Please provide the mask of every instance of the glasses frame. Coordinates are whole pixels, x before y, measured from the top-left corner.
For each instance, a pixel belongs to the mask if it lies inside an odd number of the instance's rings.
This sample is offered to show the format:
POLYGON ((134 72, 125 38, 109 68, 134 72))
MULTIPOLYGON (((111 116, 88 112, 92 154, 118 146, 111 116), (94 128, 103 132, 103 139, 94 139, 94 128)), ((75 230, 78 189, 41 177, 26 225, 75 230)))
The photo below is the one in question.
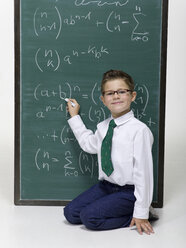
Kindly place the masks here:
POLYGON ((117 93, 117 95, 124 95, 128 92, 131 92, 132 94, 133 91, 129 89, 119 89, 121 90, 111 91, 105 91, 101 94, 104 94, 102 95, 108 97, 112 97, 116 94, 114 93, 117 93), (125 93, 121 94, 118 92, 121 91, 127 91, 125 93), (104 95, 107 93, 109 92, 112 94, 110 95, 104 95))

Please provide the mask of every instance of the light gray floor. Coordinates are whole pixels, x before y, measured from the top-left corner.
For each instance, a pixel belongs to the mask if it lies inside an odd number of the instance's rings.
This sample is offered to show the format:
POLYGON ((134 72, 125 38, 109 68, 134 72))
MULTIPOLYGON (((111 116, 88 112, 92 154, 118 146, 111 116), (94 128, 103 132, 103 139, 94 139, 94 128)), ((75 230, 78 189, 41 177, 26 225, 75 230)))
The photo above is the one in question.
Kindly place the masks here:
POLYGON ((185 178, 186 170, 185 163, 180 161, 166 162, 165 167, 165 197, 163 209, 156 209, 161 219, 154 224, 155 234, 148 236, 144 234, 140 236, 135 229, 131 230, 130 228, 98 232, 88 230, 81 225, 75 226, 68 224, 65 220, 62 214, 62 207, 30 207, 26 206, 17 207, 13 205, 13 147, 1 147, 1 156, 0 189, 0 247, 5 248, 47 248, 51 247, 56 248, 60 247, 77 248, 96 248, 108 247, 142 247, 159 248, 163 247, 174 248, 186 248, 186 233, 185 229, 186 217, 186 187, 185 178))

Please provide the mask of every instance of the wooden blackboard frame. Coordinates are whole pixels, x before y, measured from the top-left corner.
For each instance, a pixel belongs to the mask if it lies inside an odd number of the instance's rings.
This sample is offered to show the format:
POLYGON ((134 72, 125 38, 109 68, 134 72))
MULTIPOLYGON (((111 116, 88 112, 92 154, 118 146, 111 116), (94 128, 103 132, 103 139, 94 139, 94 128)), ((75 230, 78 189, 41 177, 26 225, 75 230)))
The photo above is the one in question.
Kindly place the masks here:
MULTIPOLYGON (((15 60, 15 123, 14 160, 14 201, 15 205, 55 206, 62 206, 66 205, 69 201, 37 200, 22 200, 20 193, 21 192, 20 185, 20 179, 21 181, 20 172, 20 113, 21 115, 20 106, 20 69, 20 32, 20 0, 14 0, 14 24, 15 38, 14 42, 15 60)), ((161 45, 161 58, 160 81, 160 93, 159 126, 159 143, 158 179, 158 198, 157 202, 153 202, 153 207, 157 207, 159 208, 163 207, 164 173, 164 147, 165 125, 165 113, 166 91, 166 75, 167 53, 167 37, 168 15, 168 0, 162 0, 162 27, 161 38, 162 36, 161 45)))

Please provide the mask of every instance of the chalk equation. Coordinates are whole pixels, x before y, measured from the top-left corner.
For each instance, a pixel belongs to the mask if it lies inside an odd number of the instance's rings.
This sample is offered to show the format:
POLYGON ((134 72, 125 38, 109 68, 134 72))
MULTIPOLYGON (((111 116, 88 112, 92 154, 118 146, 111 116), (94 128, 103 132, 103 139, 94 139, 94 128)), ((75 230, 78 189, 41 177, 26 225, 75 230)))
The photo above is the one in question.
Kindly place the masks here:
MULTIPOLYGON (((59 7, 55 6, 52 8, 40 8, 38 7, 35 11, 33 18, 33 23, 35 35, 38 37, 44 35, 52 35, 57 40, 61 35, 62 37, 65 29, 65 27, 70 27, 75 26, 78 24, 85 28, 88 28, 93 25, 96 29, 100 29, 104 31, 112 33, 117 32, 121 32, 125 27, 125 26, 130 24, 130 33, 127 37, 132 41, 137 41, 148 42, 150 33, 145 29, 144 24, 147 18, 146 14, 142 12, 142 8, 140 6, 136 6, 134 11, 130 14, 132 15, 126 19, 124 11, 114 10, 110 11, 107 15, 99 18, 99 20, 96 16, 96 12, 89 11, 84 14, 78 14, 80 13, 73 14, 69 13, 69 15, 63 13, 63 7, 59 11, 59 7)), ((104 1, 103 5, 114 5, 118 6, 120 2, 109 3, 104 1)), ((91 2, 83 3, 79 3, 75 2, 76 6, 87 5, 91 2)), ((92 3, 99 2, 97 6, 101 6, 101 1, 92 1, 92 3)), ((120 6, 128 5, 128 0, 126 2, 120 6)))
POLYGON ((44 33, 49 32, 50 34, 53 33, 56 40, 57 39, 58 39, 61 32, 62 25, 62 21, 61 16, 57 7, 56 6, 53 8, 53 12, 51 16, 48 11, 43 10, 39 8, 36 9, 34 15, 33 21, 34 31, 36 36, 39 37, 41 33, 44 33))
POLYGON ((39 170, 44 170, 49 171, 52 165, 53 166, 54 164, 58 164, 59 161, 58 158, 54 157, 52 157, 48 151, 44 150, 43 150, 40 148, 38 148, 35 155, 35 165, 38 171, 39 170))
POLYGON ((144 20, 146 16, 143 12, 142 14, 141 7, 136 6, 136 13, 133 13, 133 17, 136 23, 136 25, 132 33, 131 38, 132 41, 137 41, 142 40, 140 41, 147 42, 149 39, 149 32, 145 31, 144 30, 142 23, 144 20))
POLYGON ((85 55, 88 59, 88 56, 92 58, 92 57, 96 60, 100 59, 105 55, 109 55, 109 51, 108 48, 107 48, 102 45, 100 47, 93 45, 88 45, 85 49, 81 50, 77 48, 76 49, 72 49, 71 53, 65 55, 63 51, 58 51, 54 49, 48 49, 38 48, 38 49, 35 54, 35 62, 37 67, 41 72, 48 71, 52 71, 54 72, 58 70, 60 66, 61 63, 63 67, 62 61, 66 65, 71 65, 79 58, 85 55))
POLYGON ((129 2, 129 0, 114 1, 110 1, 106 0, 108 1, 98 0, 91 1, 85 0, 75 0, 75 5, 79 7, 80 6, 95 5, 99 7, 106 6, 111 6, 122 7, 128 4, 129 2))
POLYGON ((97 161, 97 160, 95 161, 94 157, 90 154, 86 153, 82 151, 81 150, 79 157, 79 166, 80 170, 83 175, 87 174, 92 178, 94 174, 94 170, 97 170, 97 168, 94 168, 98 166, 97 161))
MULTIPOLYGON (((138 84, 138 82, 135 86, 135 91, 137 92, 137 96, 134 102, 133 107, 132 109, 136 118, 143 121, 144 116, 146 119, 147 114, 146 112, 148 104, 149 104, 149 100, 150 96, 149 95, 149 91, 146 84, 138 84)), ((152 119, 152 118, 150 115, 148 122, 147 120, 147 125, 150 127, 156 124, 152 119)))
POLYGON ((107 116, 104 109, 103 105, 100 106, 101 101, 100 98, 100 88, 97 83, 98 82, 94 83, 92 89, 90 89, 90 92, 85 94, 80 87, 81 83, 77 83, 71 82, 72 83, 66 82, 63 83, 58 85, 54 88, 47 88, 43 82, 43 84, 39 84, 34 88, 33 97, 36 102, 39 102, 43 100, 47 100, 47 105, 44 105, 42 109, 41 110, 36 112, 35 115, 37 119, 44 119, 51 113, 55 111, 57 113, 63 113, 65 118, 66 116, 67 118, 66 102, 63 100, 66 98, 73 98, 73 95, 76 95, 76 98, 80 98, 86 100, 87 100, 87 107, 91 102, 91 104, 87 113, 82 113, 80 114, 84 116, 87 115, 90 121, 96 123, 98 123, 106 118, 107 116), (56 105, 53 105, 49 102, 53 102, 53 99, 55 99, 56 105))
POLYGON ((80 152, 79 157, 75 163, 74 160, 72 152, 68 150, 64 151, 65 152, 60 155, 60 158, 53 157, 49 151, 41 148, 38 148, 35 153, 35 160, 34 158, 35 164, 35 168, 39 171, 43 171, 50 172, 56 165, 59 167, 61 166, 64 170, 64 176, 67 177, 77 177, 80 175, 85 175, 90 176, 91 179, 97 172, 97 165, 98 167, 97 161, 93 155, 88 154, 83 151, 80 152))
POLYGON ((64 125, 61 130, 52 129, 52 130, 46 133, 44 132, 42 132, 36 136, 38 140, 41 139, 48 142, 49 141, 51 141, 53 144, 57 142, 62 144, 64 145, 69 142, 77 142, 77 141, 72 133, 72 132, 69 126, 68 125, 64 125))

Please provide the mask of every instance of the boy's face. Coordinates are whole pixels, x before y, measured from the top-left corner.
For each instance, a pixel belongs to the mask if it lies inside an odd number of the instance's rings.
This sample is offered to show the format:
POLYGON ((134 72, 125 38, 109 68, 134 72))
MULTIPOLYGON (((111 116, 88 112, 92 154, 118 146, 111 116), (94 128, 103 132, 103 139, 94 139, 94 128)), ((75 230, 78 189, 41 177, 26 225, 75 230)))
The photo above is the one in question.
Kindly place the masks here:
POLYGON ((131 103, 135 100, 136 96, 136 92, 126 91, 123 90, 129 90, 129 88, 128 86, 123 79, 115 79, 106 82, 104 88, 104 92, 105 92, 103 96, 101 96, 101 99, 103 103, 110 111, 113 117, 113 118, 117 118, 129 112, 130 110, 131 103))

